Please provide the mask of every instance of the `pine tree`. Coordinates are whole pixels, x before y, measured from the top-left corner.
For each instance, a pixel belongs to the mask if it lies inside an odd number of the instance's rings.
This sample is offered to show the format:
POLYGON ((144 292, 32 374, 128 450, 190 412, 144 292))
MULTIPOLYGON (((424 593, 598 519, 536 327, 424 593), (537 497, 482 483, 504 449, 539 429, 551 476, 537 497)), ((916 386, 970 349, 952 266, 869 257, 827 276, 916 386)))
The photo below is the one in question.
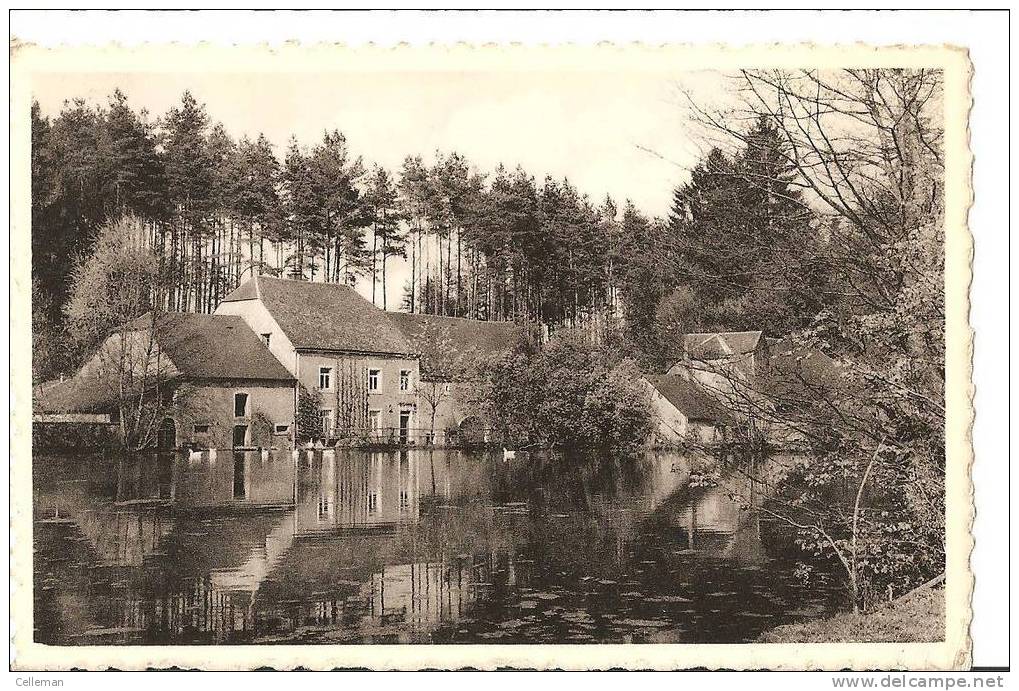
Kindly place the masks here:
POLYGON ((170 252, 167 271, 174 280, 168 287, 167 301, 170 308, 183 311, 195 308, 195 290, 201 242, 213 211, 214 165, 206 137, 209 121, 204 105, 198 103, 190 92, 184 92, 180 105, 170 110, 165 117, 166 141, 166 175, 167 193, 174 216, 171 226, 170 252))
POLYGON ((763 328, 778 336, 805 325, 821 306, 827 292, 815 266, 819 253, 819 240, 812 224, 815 215, 801 199, 794 180, 795 176, 773 124, 762 118, 745 136, 745 144, 731 159, 715 148, 693 172, 689 183, 676 189, 670 221, 678 256, 677 275, 681 283, 690 287, 702 308, 706 328, 721 330, 754 330, 763 328))
MULTIPOLYGON (((382 309, 388 309, 387 290, 387 260, 391 257, 405 257, 407 236, 402 232, 401 225, 402 217, 397 203, 398 195, 391 176, 384 168, 377 166, 372 171, 365 196, 366 208, 372 231, 374 241, 377 245, 372 252, 377 252, 381 265, 382 309)), ((373 256, 372 280, 374 297, 375 271, 375 261, 373 256)))
POLYGON ((285 158, 283 176, 285 195, 286 223, 283 238, 292 246, 292 251, 285 260, 288 275, 293 278, 305 279, 306 275, 306 249, 309 237, 314 234, 319 220, 314 183, 309 158, 300 148, 295 138, 291 138, 285 158))
POLYGON ((363 162, 351 155, 345 136, 337 130, 324 133, 323 141, 312 152, 311 163, 313 187, 321 218, 318 232, 312 241, 315 253, 325 255, 324 278, 328 281, 351 281, 357 276, 366 274, 370 265, 370 258, 363 235, 368 222, 358 185, 365 173, 363 162))
POLYGON ((427 270, 423 263, 424 259, 422 242, 427 230, 428 171, 420 156, 409 156, 404 159, 397 188, 399 193, 398 201, 401 213, 409 225, 411 256, 411 269, 410 288, 407 294, 409 298, 405 309, 412 313, 418 311, 417 294, 421 278, 427 270))

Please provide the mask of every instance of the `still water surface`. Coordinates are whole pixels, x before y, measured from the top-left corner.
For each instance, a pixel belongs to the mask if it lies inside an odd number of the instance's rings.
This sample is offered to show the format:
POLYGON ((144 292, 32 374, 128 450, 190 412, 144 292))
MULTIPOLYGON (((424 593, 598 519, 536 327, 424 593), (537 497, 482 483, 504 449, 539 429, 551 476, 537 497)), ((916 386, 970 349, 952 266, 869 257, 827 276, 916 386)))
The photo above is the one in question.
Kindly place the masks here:
POLYGON ((822 577, 804 585, 793 573, 804 558, 786 527, 740 508, 732 492, 756 502, 767 501, 767 486, 731 469, 711 488, 691 484, 692 459, 678 454, 652 453, 636 460, 523 456, 505 462, 500 454, 424 450, 376 452, 326 450, 299 454, 221 451, 118 459, 47 455, 34 459, 35 638, 49 644, 397 643, 743 642, 781 623, 822 616, 841 605, 836 589, 822 577))

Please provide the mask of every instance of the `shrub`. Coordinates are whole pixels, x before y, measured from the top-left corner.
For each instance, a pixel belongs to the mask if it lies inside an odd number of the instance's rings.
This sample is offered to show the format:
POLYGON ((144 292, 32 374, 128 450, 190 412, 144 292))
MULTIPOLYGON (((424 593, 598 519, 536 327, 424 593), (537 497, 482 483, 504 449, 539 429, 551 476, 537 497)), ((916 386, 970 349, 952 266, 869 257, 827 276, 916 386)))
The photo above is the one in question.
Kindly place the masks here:
POLYGON ((648 395, 640 383, 641 374, 633 360, 625 360, 614 365, 608 355, 594 346, 578 341, 558 339, 539 352, 522 349, 510 353, 495 362, 488 368, 486 401, 489 415, 494 425, 515 441, 534 443, 549 447, 593 448, 632 448, 642 446, 651 434, 652 414, 648 395))
POLYGON ((321 436, 322 426, 320 412, 321 400, 319 395, 309 390, 305 386, 300 386, 298 394, 297 425, 297 442, 302 443, 321 436))

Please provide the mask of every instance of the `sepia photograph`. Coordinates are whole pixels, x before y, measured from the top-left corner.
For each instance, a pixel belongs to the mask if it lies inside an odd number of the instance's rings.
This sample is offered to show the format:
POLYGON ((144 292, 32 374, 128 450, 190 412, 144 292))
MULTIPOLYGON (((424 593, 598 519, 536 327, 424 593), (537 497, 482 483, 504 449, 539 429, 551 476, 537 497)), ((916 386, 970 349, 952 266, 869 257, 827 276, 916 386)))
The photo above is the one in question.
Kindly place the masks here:
POLYGON ((21 220, 31 331, 30 454, 20 468, 25 599, 20 638, 44 668, 167 666, 185 658, 202 668, 286 667, 302 655, 330 655, 328 666, 375 666, 361 655, 379 655, 384 668, 458 667, 427 650, 479 667, 748 666, 719 650, 756 650, 757 667, 884 667, 912 650, 938 668, 965 664, 969 615, 969 401, 967 57, 960 49, 774 47, 737 51, 642 47, 540 48, 144 47, 42 49, 16 44, 12 131, 23 134, 25 208, 21 220), (628 649, 652 656, 646 664, 618 662, 628 649))

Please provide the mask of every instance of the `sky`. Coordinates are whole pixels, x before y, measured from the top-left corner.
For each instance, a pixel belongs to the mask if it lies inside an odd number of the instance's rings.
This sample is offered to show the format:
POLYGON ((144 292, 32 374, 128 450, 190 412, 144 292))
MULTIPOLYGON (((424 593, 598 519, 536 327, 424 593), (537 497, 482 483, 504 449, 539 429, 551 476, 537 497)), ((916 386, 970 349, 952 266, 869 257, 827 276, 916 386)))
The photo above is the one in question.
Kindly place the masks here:
MULTIPOLYGON (((65 101, 80 97, 103 105, 116 87, 125 93, 133 109, 146 109, 153 118, 163 115, 189 89, 205 105, 212 122, 220 121, 234 137, 266 135, 281 158, 290 136, 309 146, 318 142, 325 130, 340 129, 355 154, 396 172, 405 156, 420 153, 428 162, 436 150, 462 152, 481 172, 492 171, 500 162, 511 168, 521 165, 540 182, 546 175, 569 179, 579 191, 599 203, 609 193, 620 205, 628 197, 647 215, 667 215, 673 189, 686 179, 704 149, 687 124, 680 86, 708 96, 721 86, 720 74, 709 72, 630 71, 466 70, 307 73, 253 72, 237 73, 149 72, 42 74, 35 77, 33 94, 45 115, 58 115, 65 101)), ((405 268, 394 262, 392 269, 400 282, 405 268)))
POLYGON ((104 104, 115 88, 121 88, 134 108, 144 108, 157 117, 176 104, 187 89, 205 104, 212 121, 220 121, 233 136, 266 134, 280 156, 292 134, 303 144, 315 144, 326 129, 342 130, 355 153, 395 171, 407 154, 421 154, 429 158, 434 150, 459 151, 484 172, 501 162, 512 168, 519 163, 540 180, 545 175, 568 178, 584 193, 599 201, 608 193, 619 200, 630 198, 647 214, 666 214, 672 190, 695 163, 701 149, 685 126, 685 112, 676 85, 692 81, 705 90, 716 80, 709 73, 559 72, 462 72, 420 73, 243 74, 131 73, 47 74, 36 78, 34 95, 46 115, 58 115, 64 101, 77 97, 104 104), (639 148, 654 150, 666 161, 639 148))

